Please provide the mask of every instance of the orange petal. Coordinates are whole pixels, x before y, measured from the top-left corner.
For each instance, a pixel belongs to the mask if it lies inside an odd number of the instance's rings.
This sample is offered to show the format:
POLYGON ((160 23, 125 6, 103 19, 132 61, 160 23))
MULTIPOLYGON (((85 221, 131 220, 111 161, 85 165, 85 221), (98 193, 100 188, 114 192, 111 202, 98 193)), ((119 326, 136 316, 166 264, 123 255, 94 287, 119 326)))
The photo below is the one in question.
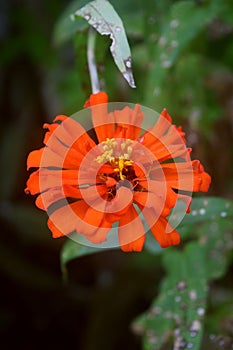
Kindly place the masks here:
POLYGON ((114 113, 115 122, 117 123, 117 127, 115 133, 115 138, 127 138, 132 140, 136 140, 138 137, 141 130, 141 124, 143 120, 144 114, 141 110, 140 104, 136 104, 133 111, 131 108, 128 107, 128 106, 121 110, 115 110, 114 113))
POLYGON ((107 236, 112 226, 110 223, 108 228, 102 227, 97 228, 97 229, 94 234, 86 236, 86 239, 92 243, 95 244, 99 244, 104 242, 107 241, 107 236))
POLYGON ((170 246, 177 245, 180 243, 180 237, 179 233, 175 230, 170 231, 171 228, 168 222, 165 218, 161 217, 160 217, 154 225, 150 228, 152 232, 152 233, 162 248, 165 248, 170 246))
POLYGON ((40 188, 39 179, 39 170, 37 170, 30 175, 28 180, 27 181, 26 186, 25 193, 28 194, 34 195, 41 192, 40 188))
MULTIPOLYGON (((62 187, 53 187, 42 193, 38 196, 36 200, 36 204, 40 209, 47 210, 50 206, 58 201, 61 201, 62 199, 66 200, 63 205, 68 205, 67 198, 77 199, 83 199, 83 193, 79 188, 67 185, 66 185, 62 187)), ((90 199, 91 192, 88 192, 90 193, 85 192, 85 198, 86 198, 90 199)), ((96 198, 96 194, 94 194, 95 196, 96 198)))
POLYGON ((187 191, 194 191, 197 187, 199 188, 200 181, 193 170, 193 162, 177 162, 175 163, 171 163, 161 164, 161 166, 163 171, 161 173, 161 169, 155 170, 151 172, 151 177, 157 181, 166 182, 170 187, 175 189, 187 191), (163 179, 165 175, 165 180, 163 179))
POLYGON ((47 222, 48 227, 52 233, 52 237, 55 238, 59 238, 65 235, 64 234, 64 233, 58 229, 50 218, 49 218, 47 222))
POLYGON ((139 216, 133 205, 131 205, 128 210, 126 214, 122 216, 119 222, 118 234, 119 238, 119 242, 122 250, 126 252, 131 251, 141 251, 143 247, 145 240, 145 234, 143 225, 139 216))
POLYGON ((48 225, 53 234, 54 238, 70 234, 71 232, 75 231, 78 224, 80 220, 80 218, 77 214, 77 210, 78 211, 80 215, 82 212, 86 210, 87 207, 83 201, 79 201, 69 205, 59 208, 52 213, 49 217, 48 225))
POLYGON ((50 167, 72 169, 77 169, 83 158, 83 156, 79 153, 72 149, 69 150, 65 149, 64 150, 63 154, 59 154, 54 152, 53 150, 48 147, 44 147, 40 149, 30 152, 30 153, 27 160, 27 169, 29 169, 35 167, 46 167, 44 168, 50 167))
POLYGON ((53 237, 59 237, 63 235, 67 235, 75 231, 79 233, 79 227, 81 226, 83 217, 85 216, 85 214, 89 207, 83 200, 82 200, 75 202, 57 209, 52 213, 50 214, 48 223, 49 227, 53 233, 53 237))
POLYGON ((95 202, 93 202, 93 207, 89 206, 83 218, 83 222, 80 224, 78 228, 80 233, 84 234, 85 235, 91 235, 96 231, 98 227, 100 227, 104 217, 105 213, 104 213, 106 202, 101 198, 97 198, 95 202), (97 206, 99 210, 96 209, 97 206))
POLYGON ((145 134, 143 134, 141 138, 143 143, 146 147, 151 148, 149 147, 154 144, 155 138, 159 140, 167 131, 170 128, 172 120, 168 113, 167 112, 165 108, 160 115, 154 126, 149 129, 145 134))
POLYGON ((120 216, 126 213, 131 205, 133 200, 133 195, 132 191, 128 188, 121 186, 117 191, 116 195, 114 199, 108 202, 107 201, 106 212, 110 217, 112 216, 114 217, 115 215, 120 216))
POLYGON ((85 102, 84 107, 85 108, 87 108, 96 105, 106 103, 108 103, 108 95, 104 92, 99 92, 95 94, 91 94, 90 99, 85 102))
POLYGON ((51 170, 44 168, 42 168, 32 173, 29 178, 27 182, 27 187, 25 190, 26 193, 30 193, 33 195, 48 190, 49 188, 60 187, 67 185, 79 186, 78 185, 78 172, 75 170, 51 170))
POLYGON ((99 142, 105 141, 108 138, 113 138, 114 136, 114 127, 115 129, 113 114, 111 113, 108 114, 108 109, 107 111, 108 103, 108 97, 106 93, 104 92, 98 92, 100 93, 93 94, 91 95, 89 100, 85 103, 84 107, 90 107, 92 111, 92 120, 97 136, 99 142))
POLYGON ((159 215, 165 216, 169 215, 170 211, 169 207, 167 205, 165 198, 164 199, 158 196, 157 194, 148 192, 136 192, 135 190, 134 195, 134 202, 135 202, 144 208, 145 207, 149 208, 153 208, 154 210, 155 217, 159 215))

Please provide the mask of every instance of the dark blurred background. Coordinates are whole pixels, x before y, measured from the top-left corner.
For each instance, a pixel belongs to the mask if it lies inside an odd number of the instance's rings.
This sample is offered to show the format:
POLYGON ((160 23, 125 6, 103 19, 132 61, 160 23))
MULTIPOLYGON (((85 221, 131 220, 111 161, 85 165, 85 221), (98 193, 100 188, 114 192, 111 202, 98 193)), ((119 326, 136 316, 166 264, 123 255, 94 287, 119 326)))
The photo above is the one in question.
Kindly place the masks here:
MULTIPOLYGON (((29 0, 1 0, 0 7, 1 66, 0 77, 0 112, 1 118, 0 141, 1 165, 0 186, 1 195, 0 212, 1 221, 0 270, 1 279, 0 294, 0 348, 5 349, 42 349, 40 347, 86 349, 141 349, 141 339, 131 332, 130 326, 133 319, 147 308, 157 292, 159 283, 164 273, 159 258, 148 253, 136 254, 125 254, 119 251, 103 252, 75 260, 68 265, 69 283, 63 283, 59 260, 60 250, 66 239, 53 240, 46 226, 46 215, 34 207, 34 198, 26 197, 24 190, 27 178, 26 165, 27 155, 31 150, 42 147, 43 131, 42 126, 44 122, 50 122, 56 114, 72 114, 81 108, 90 91, 89 80, 86 67, 81 68, 86 75, 86 84, 80 82, 72 41, 61 47, 54 46, 53 35, 55 23, 69 2, 64 0, 37 1, 29 0)), ((231 30, 216 22, 207 29, 212 33, 209 46, 208 54, 218 56, 221 48, 229 47, 229 69, 218 71, 205 78, 203 89, 207 89, 218 104, 218 116, 211 124, 210 134, 185 122, 186 131, 194 153, 203 162, 213 178, 210 194, 231 198, 233 186, 232 178, 233 85, 232 59, 233 45, 229 46, 231 30)), ((115 83, 110 88, 110 94, 116 99, 137 102, 143 87, 136 92, 130 92, 116 71, 113 64, 109 69, 114 71, 113 76, 107 79, 106 86, 116 76, 115 83)), ((140 87, 140 53, 135 50, 135 75, 140 87)), ((142 40, 136 36, 130 39, 131 45, 141 44, 142 40)))

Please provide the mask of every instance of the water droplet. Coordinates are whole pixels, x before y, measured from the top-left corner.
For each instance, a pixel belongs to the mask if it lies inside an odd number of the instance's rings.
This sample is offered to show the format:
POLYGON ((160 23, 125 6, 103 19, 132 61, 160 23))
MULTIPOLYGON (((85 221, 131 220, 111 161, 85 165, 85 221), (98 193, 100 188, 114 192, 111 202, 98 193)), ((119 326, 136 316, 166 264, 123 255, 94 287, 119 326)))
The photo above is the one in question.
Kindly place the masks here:
POLYGON ((181 330, 179 328, 175 328, 177 329, 174 329, 174 336, 178 336, 180 334, 181 330))
POLYGON ((186 289, 186 281, 182 280, 183 281, 179 281, 176 287, 177 287, 178 290, 182 292, 183 291, 186 289))
POLYGON ((188 349, 191 349, 193 347, 193 343, 188 343, 187 346, 188 349))
POLYGON ((155 336, 155 331, 153 329, 149 329, 146 331, 146 335, 149 337, 151 337, 155 336))
POLYGON ((213 334, 212 333, 209 337, 212 342, 216 337, 217 336, 213 334))
POLYGON ((149 337, 148 341, 152 344, 156 344, 157 342, 157 337, 155 336, 151 337, 149 337))
POLYGON ((160 314, 162 310, 162 308, 160 307, 153 307, 151 310, 151 314, 156 315, 160 314))
POLYGON ((178 314, 174 314, 173 317, 176 323, 176 324, 180 324, 181 323, 180 316, 178 314))
POLYGON ((178 27, 179 23, 179 21, 177 19, 173 19, 170 23, 170 27, 173 28, 174 28, 178 27))
POLYGON ((85 14, 84 17, 87 21, 89 21, 91 17, 91 15, 89 14, 85 14))
POLYGON ((191 290, 189 294, 189 298, 192 300, 196 300, 197 298, 197 292, 195 290, 191 290))
POLYGON ((178 41, 174 40, 172 40, 171 43, 171 47, 174 48, 178 46, 178 41))
POLYGON ((204 206, 207 206, 208 204, 208 200, 204 200, 203 203, 204 206))
POLYGON ((176 350, 180 350, 185 348, 187 343, 186 342, 181 336, 179 336, 175 339, 174 348, 172 349, 176 350))
POLYGON ((226 218, 227 214, 226 212, 222 212, 221 211, 220 216, 224 218, 225 216, 226 218))
POLYGON ((196 210, 192 210, 191 213, 192 216, 196 216, 197 215, 197 211, 196 210))
POLYGON ((222 346, 225 344, 225 340, 224 339, 220 339, 219 341, 219 345, 222 346))
POLYGON ((144 331, 145 331, 145 327, 143 325, 139 324, 133 324, 132 328, 133 332, 137 335, 143 335, 144 331))
POLYGON ((148 23, 150 24, 154 24, 156 22, 156 18, 152 16, 148 18, 148 23))
POLYGON ((165 45, 167 41, 166 37, 160 37, 159 42, 158 40, 158 44, 161 46, 164 46, 165 45))
POLYGON ((151 33, 150 36, 150 40, 154 42, 157 40, 157 35, 155 33, 151 33))
POLYGON ((167 55, 165 53, 161 53, 160 55, 160 59, 163 60, 167 58, 167 55))
POLYGON ((190 333, 190 337, 195 337, 197 334, 197 332, 195 331, 191 331, 190 333))
POLYGON ((198 308, 197 310, 197 314, 200 316, 204 315, 205 313, 205 309, 203 308, 198 308))
POLYGON ((204 215, 206 213, 206 209, 202 208, 199 210, 200 215, 204 215))
POLYGON ((127 68, 131 68, 132 64, 131 65, 131 60, 129 59, 125 61, 125 64, 127 68))
POLYGON ((158 87, 156 87, 153 92, 153 94, 157 96, 161 93, 161 89, 158 87))
POLYGON ((116 26, 116 28, 115 28, 117 32, 121 32, 122 28, 120 26, 116 26))
POLYGON ((94 17, 92 17, 90 16, 91 23, 93 23, 97 22, 97 19, 94 17))
POLYGON ((190 328, 190 331, 193 332, 198 332, 200 330, 201 326, 201 324, 199 320, 196 320, 192 321, 190 328))
POLYGON ((95 28, 99 27, 98 26, 98 25, 99 24, 95 23, 91 25, 95 28))
POLYGON ((167 318, 168 319, 172 317, 173 315, 171 311, 167 311, 166 313, 165 311, 164 318, 167 318))
POLYGON ((180 302, 181 301, 181 297, 180 296, 176 296, 174 300, 177 302, 180 302))
POLYGON ((172 64, 171 61, 167 60, 162 62, 162 67, 165 68, 170 68, 172 64))

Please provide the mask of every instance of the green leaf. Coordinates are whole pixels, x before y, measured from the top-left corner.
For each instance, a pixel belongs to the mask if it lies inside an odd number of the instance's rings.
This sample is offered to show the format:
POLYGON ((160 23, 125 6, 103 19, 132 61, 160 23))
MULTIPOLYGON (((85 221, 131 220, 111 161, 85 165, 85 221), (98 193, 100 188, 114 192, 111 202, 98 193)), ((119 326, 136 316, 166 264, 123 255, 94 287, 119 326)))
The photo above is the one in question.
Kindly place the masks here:
POLYGON ((89 3, 74 13, 72 17, 74 21, 80 17, 86 19, 86 21, 102 35, 109 35, 112 41, 110 48, 113 58, 116 64, 120 71, 131 87, 135 88, 135 84, 132 72, 132 68, 130 48, 128 42, 123 23, 111 4, 105 0, 97 0, 89 3))
POLYGON ((155 51, 154 62, 148 76, 148 82, 147 91, 155 92, 146 95, 145 104, 148 105, 156 106, 156 108, 160 108, 159 100, 161 88, 169 72, 169 68, 173 66, 182 51, 218 13, 221 9, 221 4, 211 2, 207 5, 197 6, 195 2, 187 1, 180 1, 171 6, 170 11, 167 17, 164 21, 165 25, 161 29, 157 46, 155 51))

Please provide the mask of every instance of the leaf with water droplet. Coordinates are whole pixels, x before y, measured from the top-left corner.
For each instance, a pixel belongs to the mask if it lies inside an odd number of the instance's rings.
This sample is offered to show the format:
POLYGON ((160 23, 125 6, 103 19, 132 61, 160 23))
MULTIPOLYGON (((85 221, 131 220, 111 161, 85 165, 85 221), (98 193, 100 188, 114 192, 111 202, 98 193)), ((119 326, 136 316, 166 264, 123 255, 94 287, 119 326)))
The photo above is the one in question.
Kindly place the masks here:
MULTIPOLYGON (((200 223, 209 220, 214 220, 220 218, 225 218, 229 217, 233 218, 233 201, 228 199, 216 197, 200 197, 196 198, 193 198, 191 206, 191 212, 185 216, 183 220, 180 224, 180 226, 183 226, 191 224, 200 223)), ((175 213, 179 218, 179 212, 175 213)), ((182 207, 181 210, 183 212, 182 207)))
POLYGON ((123 23, 111 4, 105 0, 96 0, 89 3, 85 6, 73 13, 71 17, 74 21, 82 17, 94 28, 102 35, 109 35, 112 41, 110 48, 111 53, 114 60, 117 66, 131 87, 136 88, 132 71, 132 62, 130 49, 124 27, 123 23))
MULTIPOLYGON (((143 350, 158 350, 166 347, 168 339, 173 335, 174 349, 180 344, 192 344, 192 349, 199 350, 203 331, 203 321, 206 311, 206 301, 209 281, 223 276, 231 261, 232 256, 233 240, 232 220, 229 214, 226 219, 219 218, 214 220, 208 221, 197 226, 196 231, 197 241, 186 244, 182 251, 178 251, 171 248, 164 251, 163 258, 163 264, 167 273, 161 284, 159 295, 153 302, 149 310, 139 317, 133 324, 133 329, 143 337, 143 350), (147 330, 154 330, 153 337, 150 337, 152 333, 147 330), (156 343, 151 342, 156 339, 156 343)), ((211 198, 197 198, 197 205, 195 210, 199 210, 204 205, 206 209, 211 202, 211 198)), ((218 198, 213 198, 217 211, 217 204, 221 204, 226 209, 232 210, 232 202, 223 199, 218 202, 218 198)), ((193 231, 193 225, 187 225, 193 231)), ((222 210, 221 206, 218 210, 222 210)))
POLYGON ((186 246, 184 252, 175 251, 171 249, 166 252, 163 257, 163 263, 166 270, 167 274, 162 282, 159 295, 152 304, 149 310, 138 318, 133 324, 133 328, 143 336, 143 349, 148 350, 152 349, 157 350, 161 349, 173 335, 174 349, 180 344, 193 344, 192 349, 198 350, 202 338, 203 328, 202 321, 206 308, 207 286, 207 280, 205 272, 205 262, 206 256, 204 250, 200 250, 198 243, 194 242, 186 246), (152 332, 148 332, 148 329, 155 331, 151 337, 152 332))

